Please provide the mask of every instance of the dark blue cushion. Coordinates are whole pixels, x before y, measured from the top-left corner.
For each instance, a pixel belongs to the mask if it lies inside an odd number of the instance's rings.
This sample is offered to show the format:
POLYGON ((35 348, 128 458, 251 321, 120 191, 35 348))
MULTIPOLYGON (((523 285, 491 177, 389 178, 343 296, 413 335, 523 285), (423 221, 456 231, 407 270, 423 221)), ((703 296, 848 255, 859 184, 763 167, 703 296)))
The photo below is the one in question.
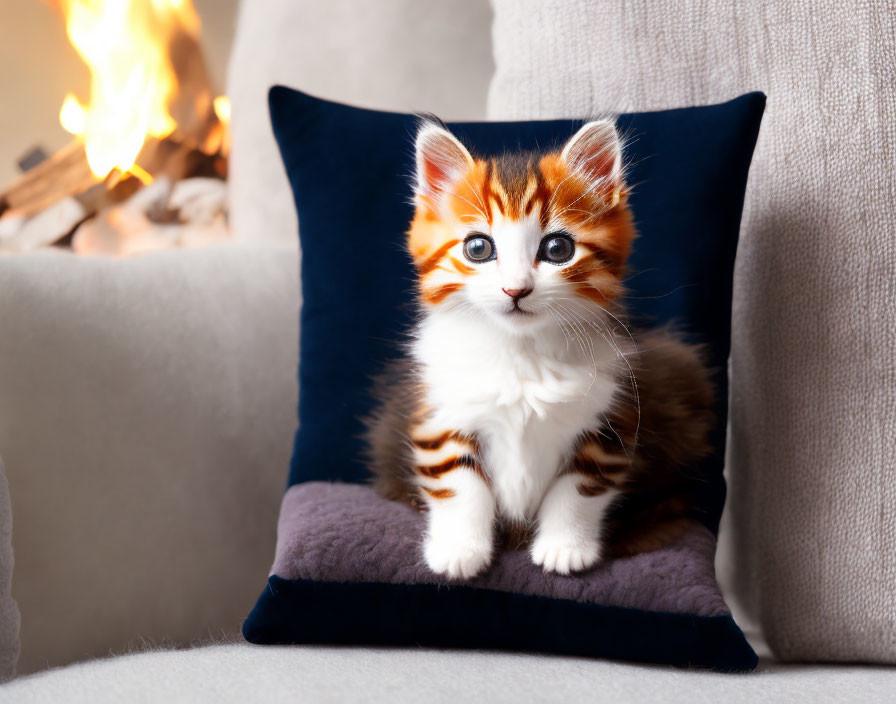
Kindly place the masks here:
MULTIPOLYGON (((405 236, 412 214, 410 177, 413 171, 413 141, 417 120, 414 116, 361 109, 322 100, 282 86, 270 91, 272 122, 295 197, 302 252, 302 294, 299 421, 288 484, 311 480, 367 481, 369 474, 361 459, 361 418, 371 409, 370 377, 395 351, 412 317, 413 268, 404 250, 405 236)), ((630 200, 639 234, 630 261, 628 306, 636 316, 656 324, 675 321, 680 328, 707 345, 718 388, 716 452, 703 469, 707 479, 700 502, 702 522, 715 532, 724 502, 723 464, 727 399, 726 367, 729 349, 732 275, 747 174, 766 98, 761 93, 751 93, 721 105, 622 115, 617 123, 627 139, 628 182, 634 185, 630 200)), ((583 119, 492 123, 455 123, 448 125, 475 154, 490 155, 511 149, 560 146, 583 124, 583 119)))
MULTIPOLYGON (((412 213, 413 139, 418 119, 411 115, 368 110, 325 101, 282 86, 269 92, 273 127, 296 201, 302 253, 302 292, 299 419, 288 485, 314 480, 365 482, 370 476, 362 461, 361 418, 371 409, 370 378, 386 359, 395 356, 411 319, 414 275, 411 262, 404 250, 405 235, 412 213)), ((637 319, 650 325, 672 322, 694 340, 705 343, 716 375, 718 423, 714 439, 717 452, 697 470, 704 475, 695 517, 715 533, 726 494, 722 475, 727 404, 726 365, 729 351, 732 275, 747 176, 765 102, 763 93, 750 93, 723 104, 620 116, 617 124, 627 138, 628 181, 633 187, 630 201, 639 234, 629 263, 628 306, 637 319)), ((498 123, 455 123, 448 126, 475 154, 490 155, 508 150, 559 147, 585 122, 581 119, 498 123)))

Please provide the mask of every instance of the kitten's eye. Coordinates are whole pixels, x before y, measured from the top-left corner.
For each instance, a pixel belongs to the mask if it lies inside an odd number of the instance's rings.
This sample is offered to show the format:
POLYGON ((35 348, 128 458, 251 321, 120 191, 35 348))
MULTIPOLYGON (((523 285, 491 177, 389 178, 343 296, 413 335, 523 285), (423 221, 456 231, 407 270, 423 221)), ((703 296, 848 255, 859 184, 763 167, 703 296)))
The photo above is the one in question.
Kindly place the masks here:
POLYGON ((494 258, 495 247, 492 241, 489 237, 479 234, 468 235, 465 241, 463 250, 466 258, 472 262, 481 263, 494 258))
POLYGON ((575 248, 574 242, 570 236, 565 234, 549 234, 542 240, 538 257, 541 260, 556 264, 561 264, 570 260, 574 254, 575 248))

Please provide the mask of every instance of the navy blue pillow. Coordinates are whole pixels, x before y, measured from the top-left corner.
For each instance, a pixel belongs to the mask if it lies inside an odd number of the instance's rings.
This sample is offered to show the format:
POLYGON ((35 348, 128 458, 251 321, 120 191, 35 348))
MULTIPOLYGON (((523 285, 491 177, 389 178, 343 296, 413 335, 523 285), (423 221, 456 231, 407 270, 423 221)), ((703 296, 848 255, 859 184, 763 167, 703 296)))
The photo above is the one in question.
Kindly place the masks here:
MULTIPOLYGON (((370 378, 386 359, 394 356, 412 317, 413 267, 403 245, 412 210, 413 139, 417 124, 415 116, 361 109, 319 99, 281 86, 270 92, 271 117, 298 211, 302 256, 302 291, 299 422, 289 476, 289 487, 312 481, 363 483, 370 477, 362 459, 361 418, 371 409, 370 378)), ((694 518, 715 534, 725 498, 723 467, 727 398, 726 366, 729 351, 732 275, 747 176, 765 102, 763 93, 750 93, 723 104, 618 116, 618 126, 628 138, 626 154, 631 205, 639 234, 629 261, 628 306, 634 316, 650 326, 670 322, 707 347, 710 363, 716 371, 718 423, 714 440, 717 452, 698 469, 704 477, 694 518)), ((474 153, 488 155, 516 149, 559 147, 584 123, 584 119, 493 123, 455 123, 448 126, 474 153)), ((270 584, 243 630, 254 642, 303 642, 329 640, 327 623, 309 630, 309 615, 295 602, 272 601, 270 584), (289 619, 305 625, 284 626, 289 619)), ((710 642, 705 652, 646 654, 625 651, 624 657, 716 667, 746 670, 756 659, 745 643, 733 661, 710 642)), ((356 632, 343 624, 341 642, 428 642, 432 644, 466 644, 431 633, 389 637, 385 616, 372 631, 356 632)), ((311 599, 319 612, 325 600, 338 611, 334 593, 352 588, 347 580, 329 591, 317 583, 294 599, 311 599)), ((396 619, 402 619, 402 601, 381 584, 363 593, 383 608, 397 608, 396 619)), ((529 634, 525 646, 563 651, 548 642, 529 634)), ((499 639, 488 641, 489 647, 514 645, 499 639)), ((276 584, 283 594, 293 588, 282 580, 276 584)), ((572 652, 609 652, 582 646, 572 652)), ((442 592, 448 600, 464 587, 442 592)))

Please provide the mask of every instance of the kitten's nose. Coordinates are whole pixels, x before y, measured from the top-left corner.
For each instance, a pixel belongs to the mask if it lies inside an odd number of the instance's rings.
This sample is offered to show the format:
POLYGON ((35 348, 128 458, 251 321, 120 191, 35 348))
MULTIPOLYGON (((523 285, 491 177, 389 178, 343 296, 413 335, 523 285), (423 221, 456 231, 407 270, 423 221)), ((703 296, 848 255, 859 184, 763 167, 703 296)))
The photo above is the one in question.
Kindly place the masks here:
POLYGON ((510 289, 502 288, 502 291, 509 296, 515 301, 517 301, 529 295, 533 290, 532 288, 514 289, 510 289))

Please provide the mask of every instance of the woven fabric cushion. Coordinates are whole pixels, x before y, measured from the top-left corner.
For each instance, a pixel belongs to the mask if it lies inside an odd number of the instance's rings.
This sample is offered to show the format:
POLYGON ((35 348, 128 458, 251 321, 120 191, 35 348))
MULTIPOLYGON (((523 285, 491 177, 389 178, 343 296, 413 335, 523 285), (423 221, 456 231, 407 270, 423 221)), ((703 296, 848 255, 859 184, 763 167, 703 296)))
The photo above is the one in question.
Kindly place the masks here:
POLYGON ((487 0, 453 0, 449 3, 414 0, 326 0, 253 0, 241 4, 228 71, 227 93, 232 103, 232 148, 229 174, 231 225, 236 240, 295 243, 296 216, 287 178, 279 159, 265 100, 269 87, 279 83, 301 85, 321 96, 344 101, 356 101, 382 108, 412 111, 423 105, 445 117, 482 120, 491 68, 491 13, 487 0))
MULTIPOLYGON (((361 460, 360 419, 371 408, 370 379, 385 360, 399 353, 398 343, 410 322, 413 270, 402 244, 411 213, 410 186, 414 116, 365 110, 317 99, 282 87, 271 92, 273 124, 296 200, 303 253, 303 297, 299 417, 288 490, 282 507, 276 561, 268 584, 243 629, 251 642, 421 643, 475 647, 527 648, 733 669, 749 669, 756 660, 720 597, 713 573, 714 534, 724 498, 723 464, 724 422, 715 436, 718 452, 696 471, 704 478, 692 529, 676 543, 654 553, 608 563, 578 577, 548 576, 533 568, 524 552, 504 553, 488 573, 470 583, 448 587, 419 564, 420 519, 410 508, 380 499, 365 485, 369 473, 361 460)), ((762 94, 750 94, 724 104, 701 108, 619 116, 620 129, 631 137, 630 178, 638 185, 630 199, 641 234, 631 260, 632 308, 639 317, 658 324, 673 320, 706 345, 713 368, 724 370, 728 352, 731 280, 744 185, 764 103, 762 94)), ((563 144, 581 125, 581 119, 542 122, 453 124, 452 128, 476 153, 493 154, 509 149, 563 144)), ((727 399, 724 374, 718 374, 716 413, 725 418, 727 399)))
MULTIPOLYGON (((220 246, 164 251, 126 258, 80 256, 54 249, 0 258, 0 446, 11 498, 15 555, 12 591, 21 612, 20 674, 127 650, 143 642, 180 645, 217 636, 235 636, 255 591, 254 575, 267 567, 283 483, 281 466, 289 459, 289 436, 295 426, 298 262, 295 247, 220 246)), ((0 481, 0 666, 4 665, 10 619, 7 569, 12 569, 0 481)))
POLYGON ((784 659, 896 662, 896 394, 896 304, 893 283, 896 278, 896 177, 896 2, 846 0, 820 8, 813 0, 768 0, 764 2, 664 0, 588 2, 581 0, 494 0, 496 73, 489 93, 491 119, 539 119, 603 109, 627 111, 706 103, 746 90, 766 90, 770 99, 750 178, 736 272, 732 347, 731 554, 737 596, 749 615, 758 619, 775 654, 784 659))

